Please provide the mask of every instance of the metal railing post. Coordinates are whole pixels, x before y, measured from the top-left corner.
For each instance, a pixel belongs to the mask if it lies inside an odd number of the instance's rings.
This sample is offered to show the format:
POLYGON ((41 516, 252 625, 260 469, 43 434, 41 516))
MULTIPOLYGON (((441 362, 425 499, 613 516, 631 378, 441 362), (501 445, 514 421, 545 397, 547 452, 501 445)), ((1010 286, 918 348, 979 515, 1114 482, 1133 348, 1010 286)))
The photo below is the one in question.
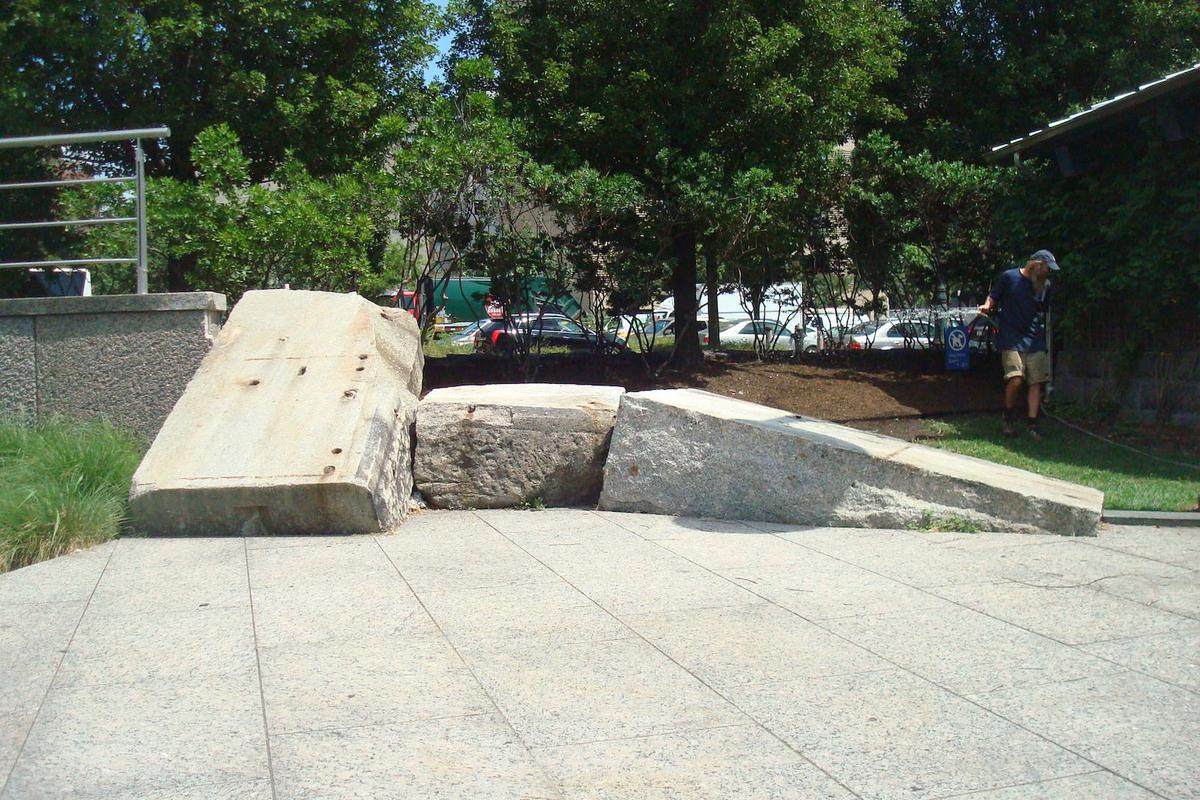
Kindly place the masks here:
POLYGON ((141 138, 135 140, 136 172, 136 205, 137 227, 137 248, 136 294, 148 294, 147 239, 144 161, 144 154, 141 138))

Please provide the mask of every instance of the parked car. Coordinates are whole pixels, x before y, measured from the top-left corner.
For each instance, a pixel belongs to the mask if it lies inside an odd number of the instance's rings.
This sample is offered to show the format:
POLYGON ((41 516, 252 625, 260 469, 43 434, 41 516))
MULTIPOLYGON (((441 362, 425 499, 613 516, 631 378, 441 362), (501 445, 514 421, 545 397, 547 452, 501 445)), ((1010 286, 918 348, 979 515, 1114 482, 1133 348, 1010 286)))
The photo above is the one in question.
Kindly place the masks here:
MULTIPOLYGON (((756 340, 764 341, 765 345, 776 351, 792 351, 794 347, 791 331, 785 322, 770 320, 744 320, 734 323, 720 332, 720 341, 722 345, 737 344, 753 346, 756 340)), ((703 343, 708 344, 710 340, 705 335, 703 343)))
POLYGON ((847 347, 852 350, 872 349, 877 350, 916 349, 928 349, 934 341, 938 341, 938 335, 935 326, 929 322, 916 320, 883 320, 864 323, 851 329, 848 335, 847 347))
MULTIPOLYGON (((648 331, 657 337, 664 336, 675 336, 676 332, 675 318, 664 318, 656 321, 648 331)), ((695 324, 697 332, 702 336, 707 333, 707 321, 703 320, 697 320, 695 324)))
POLYGON ((606 331, 613 334, 618 338, 628 343, 631 338, 636 338, 638 334, 643 336, 648 335, 656 321, 651 314, 647 313, 632 315, 622 315, 609 318, 606 325, 606 331))
POLYGON ((487 319, 472 321, 464 328, 447 337, 451 347, 473 348, 475 344, 475 335, 481 326, 491 321, 487 319))
POLYGON ((575 349, 592 349, 603 339, 606 348, 617 351, 625 349, 626 344, 615 332, 607 332, 602 335, 588 329, 563 314, 547 313, 540 316, 536 314, 521 314, 510 320, 483 320, 473 336, 475 350, 483 352, 505 351, 514 347, 516 335, 526 338, 531 347, 544 346, 564 346, 575 349))

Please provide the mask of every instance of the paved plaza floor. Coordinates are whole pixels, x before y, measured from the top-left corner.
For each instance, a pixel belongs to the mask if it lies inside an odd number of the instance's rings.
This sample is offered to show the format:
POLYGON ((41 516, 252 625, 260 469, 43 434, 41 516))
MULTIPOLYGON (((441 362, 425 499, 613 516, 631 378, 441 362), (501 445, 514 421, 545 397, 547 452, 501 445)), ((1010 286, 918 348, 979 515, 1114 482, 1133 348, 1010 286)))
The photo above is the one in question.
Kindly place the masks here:
POLYGON ((323 800, 380 798, 783 799, 815 798, 1121 800, 1200 797, 1200 529, 1104 528, 1098 539, 792 527, 571 510, 421 513, 392 535, 334 538, 128 539, 0 576, 0 799, 5 800, 323 800))

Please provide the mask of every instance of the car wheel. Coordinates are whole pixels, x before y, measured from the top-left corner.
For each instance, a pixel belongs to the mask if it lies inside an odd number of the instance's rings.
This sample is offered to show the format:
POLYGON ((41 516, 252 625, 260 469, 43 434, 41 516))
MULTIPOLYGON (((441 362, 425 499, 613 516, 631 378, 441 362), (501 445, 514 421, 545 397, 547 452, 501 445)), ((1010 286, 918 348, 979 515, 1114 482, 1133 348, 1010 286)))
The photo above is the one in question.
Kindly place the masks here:
POLYGON ((807 354, 817 353, 817 347, 814 345, 808 345, 803 351, 807 354))

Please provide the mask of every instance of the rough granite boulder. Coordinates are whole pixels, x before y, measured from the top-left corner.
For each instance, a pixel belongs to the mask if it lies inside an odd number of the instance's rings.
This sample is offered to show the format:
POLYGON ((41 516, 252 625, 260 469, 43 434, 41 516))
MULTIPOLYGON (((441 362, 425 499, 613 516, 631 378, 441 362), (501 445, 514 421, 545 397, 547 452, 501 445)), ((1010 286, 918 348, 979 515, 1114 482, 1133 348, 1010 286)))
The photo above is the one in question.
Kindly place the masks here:
POLYGON ((513 507, 536 499, 549 506, 594 505, 600 491, 608 445, 623 389, 618 387, 544 384, 514 384, 454 387, 432 391, 419 404, 416 423, 417 439, 414 467, 416 486, 432 506, 452 509, 513 507))
POLYGON ((381 308, 353 294, 277 290, 248 292, 241 298, 133 477, 130 510, 134 526, 149 533, 179 535, 353 533, 386 530, 401 522, 411 494, 411 431, 422 380, 423 358, 417 325, 405 311, 381 308))
POLYGON ((898 528, 953 517, 987 530, 1093 536, 1099 523, 1104 495, 1099 491, 1020 470, 701 391, 686 389, 630 393, 623 397, 606 467, 600 507, 609 510, 767 521, 818 526, 898 528))

